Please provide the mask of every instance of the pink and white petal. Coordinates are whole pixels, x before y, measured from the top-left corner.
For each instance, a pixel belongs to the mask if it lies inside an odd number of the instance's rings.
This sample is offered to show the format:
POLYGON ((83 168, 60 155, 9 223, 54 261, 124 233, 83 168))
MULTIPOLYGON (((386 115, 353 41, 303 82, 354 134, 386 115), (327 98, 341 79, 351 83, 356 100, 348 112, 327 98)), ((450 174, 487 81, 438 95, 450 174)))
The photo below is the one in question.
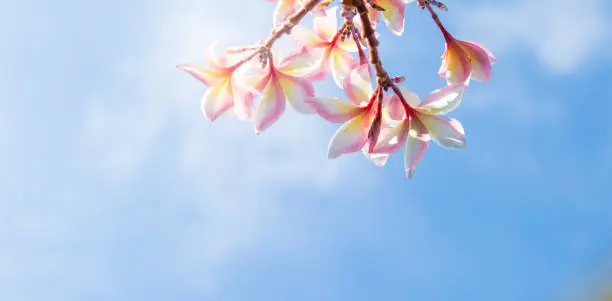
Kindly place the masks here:
POLYGON ((362 113, 363 109, 351 103, 347 102, 341 100, 336 98, 322 97, 314 97, 312 98, 306 99, 306 103, 311 106, 314 111, 329 122, 338 123, 344 123, 362 113))
POLYGON ((210 87, 216 85, 224 80, 232 74, 225 70, 214 70, 216 69, 211 70, 205 69, 195 65, 189 64, 181 64, 176 67, 188 73, 204 84, 210 87))
POLYGON ((476 46, 472 44, 461 41, 461 44, 464 50, 471 60, 471 78, 481 81, 489 81, 491 77, 491 61, 489 56, 487 52, 482 48, 476 46))
POLYGON ((370 99, 373 95, 373 91, 370 72, 369 71, 369 64, 365 64, 357 67, 350 71, 350 72, 346 78, 344 78, 343 85, 344 92, 348 99, 352 102, 357 105, 363 106, 368 104, 370 99))
POLYGON ((449 119, 442 116, 419 113, 417 113, 417 117, 423 124, 431 136, 431 139, 441 146, 447 148, 466 148, 466 143, 465 132, 461 124, 456 119, 449 119))
POLYGON ((445 50, 442 55, 441 58, 441 64, 439 69, 437 73, 441 78, 446 78, 446 74, 448 70, 449 63, 448 52, 448 46, 446 43, 445 48, 445 50))
POLYGON ((291 30, 290 36, 294 43, 295 43, 299 46, 307 46, 311 47, 318 48, 324 47, 329 44, 329 42, 320 38, 313 32, 309 29, 303 26, 299 25, 291 30))
POLYGON ((249 87, 250 89, 251 90, 259 94, 268 86, 268 84, 272 77, 272 73, 269 69, 267 73, 262 75, 256 74, 249 75, 244 77, 245 85, 249 87))
POLYGON ((415 93, 411 91, 404 87, 399 87, 400 90, 404 99, 408 104, 409 106, 413 108, 417 108, 421 102, 421 100, 419 96, 415 93))
POLYGON ((312 82, 319 81, 320 81, 326 78, 328 71, 327 67, 323 64, 322 57, 316 64, 315 68, 313 68, 311 73, 305 76, 303 76, 303 78, 312 82))
POLYGON ((388 28, 396 35, 402 35, 404 28, 405 19, 404 10, 405 6, 402 0, 379 0, 378 3, 381 7, 385 9, 382 13, 384 21, 388 28))
POLYGON ((481 44, 476 42, 470 41, 461 41, 465 44, 467 44, 471 46, 472 47, 482 49, 487 55, 488 56, 491 63, 492 64, 496 63, 496 59, 492 52, 487 48, 481 44))
POLYGON ((404 144, 408 136, 409 132, 409 120, 405 119, 396 126, 381 133, 381 137, 373 149, 372 153, 379 154, 389 154, 400 151, 404 144))
POLYGON ((314 30, 316 34, 319 38, 328 42, 332 40, 336 33, 338 29, 337 10, 338 7, 333 7, 326 10, 326 15, 324 16, 314 18, 314 30))
POLYGON ((222 114, 233 106, 233 95, 231 83, 230 78, 226 78, 225 80, 207 90, 202 99, 201 108, 202 112, 207 119, 212 122, 218 118, 222 114))
POLYGON ((215 41, 211 46, 207 49, 205 57, 207 63, 214 69, 223 69, 233 65, 246 58, 255 50, 242 47, 227 48, 215 41), (229 52, 230 49, 233 52, 229 52))
POLYGON ((357 44, 355 42, 353 38, 348 38, 344 40, 338 40, 336 43, 336 47, 338 47, 346 51, 351 52, 357 52, 358 50, 357 44))
POLYGON ((254 116, 255 132, 258 134, 277 121, 285 111, 285 97, 279 82, 277 79, 272 78, 264 89, 254 116))
POLYGON ((353 19, 353 24, 357 30, 362 36, 364 32, 363 25, 363 24, 359 15, 357 14, 353 19))
POLYGON ((304 114, 311 114, 316 113, 312 106, 306 103, 306 99, 313 98, 315 93, 313 85, 309 81, 299 78, 288 75, 283 74, 279 74, 278 79, 287 100, 294 109, 298 112, 304 114))
POLYGON ((400 99, 397 95, 391 95, 385 97, 386 103, 387 103, 386 110, 389 119, 394 120, 404 120, 406 116, 406 112, 404 107, 400 99))
POLYGON ((406 146, 404 152, 404 164, 406 175, 410 180, 414 173, 417 166, 428 147, 430 143, 430 136, 425 127, 419 120, 415 118, 411 118, 409 134, 406 140, 406 146))
POLYGON ((277 66, 277 68, 280 72, 296 76, 302 76, 314 73, 318 67, 317 63, 319 58, 320 58, 320 54, 316 52, 311 48, 302 45, 299 49, 283 59, 277 66))
POLYGON ((283 22, 292 14, 296 11, 296 0, 279 0, 277 5, 273 14, 273 20, 274 26, 278 26, 279 25, 283 22))
POLYGON ((388 161, 389 155, 387 154, 376 154, 368 153, 369 146, 367 142, 366 144, 362 149, 362 154, 369 160, 377 166, 379 167, 383 167, 386 163, 388 161))
POLYGON ((328 158, 332 159, 343 155, 361 150, 366 144, 369 126, 371 121, 370 115, 368 111, 364 111, 362 112, 339 128, 330 141, 328 149, 328 158))
POLYGON ((315 17, 323 17, 327 15, 327 14, 324 7, 320 6, 316 6, 311 12, 311 14, 315 17))
POLYGON ((343 40, 339 39, 336 42, 336 47, 338 47, 346 51, 351 52, 357 52, 358 50, 357 44, 356 44, 354 39, 351 37, 350 37, 343 40))
POLYGON ((205 58, 206 61, 212 68, 217 69, 222 69, 226 66, 226 61, 225 54, 224 52, 219 50, 221 47, 219 43, 215 41, 208 47, 206 51, 205 58))
POLYGON ((377 10, 371 7, 369 7, 368 13, 369 15, 371 25, 372 23, 373 29, 375 29, 380 21, 380 12, 377 10))
POLYGON ((344 79, 348 76, 351 71, 356 68, 359 64, 358 60, 349 53, 343 50, 333 46, 329 55, 329 63, 332 75, 336 83, 339 87, 343 87, 343 83, 344 79))
POLYGON ((234 83, 233 87, 234 99, 234 112, 238 119, 243 120, 253 120, 254 103, 253 105, 255 95, 254 93, 234 83))
POLYGON ((470 78, 472 66, 470 60, 467 53, 461 48, 458 43, 454 41, 448 44, 448 50, 446 54, 445 60, 447 64, 447 68, 445 76, 447 80, 448 84, 459 83, 464 83, 470 78))
POLYGON ((461 83, 455 83, 434 91, 426 97, 417 109, 421 112, 437 115, 447 114, 457 108, 460 104, 466 89, 466 85, 461 83))

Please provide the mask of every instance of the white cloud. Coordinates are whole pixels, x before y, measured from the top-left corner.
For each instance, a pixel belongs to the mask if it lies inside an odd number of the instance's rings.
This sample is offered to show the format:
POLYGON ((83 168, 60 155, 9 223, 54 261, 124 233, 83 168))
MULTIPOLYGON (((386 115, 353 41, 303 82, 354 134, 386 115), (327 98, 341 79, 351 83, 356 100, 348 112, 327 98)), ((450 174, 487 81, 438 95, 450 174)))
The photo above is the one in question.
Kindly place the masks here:
MULTIPOLYGON (((130 50, 120 62, 100 62, 99 86, 93 87, 88 97, 74 101, 84 108, 78 137, 62 137, 62 143, 78 140, 74 144, 56 148, 70 151, 53 164, 62 170, 26 164, 27 149, 20 139, 35 141, 37 133, 27 133, 10 111, 0 111, 0 142, 5 146, 0 151, 0 246, 0 300, 38 300, 129 299, 130 281, 126 279, 125 260, 138 261, 149 253, 152 258, 143 259, 155 272, 168 271, 161 278, 174 279, 187 289, 211 295, 223 288, 222 277, 236 260, 255 252, 273 252, 276 248, 305 253, 326 238, 325 232, 305 219, 295 218, 295 211, 326 197, 350 194, 359 198, 369 190, 361 185, 370 180, 355 167, 370 165, 358 155, 333 161, 326 159, 326 143, 335 129, 320 118, 301 116, 288 111, 278 124, 256 137, 252 125, 225 116, 211 125, 201 116, 198 103, 205 87, 174 66, 185 61, 202 63, 204 50, 213 40, 242 44, 253 42, 268 35, 273 4, 252 1, 253 7, 268 6, 271 16, 253 15, 246 5, 238 12, 218 1, 183 0, 164 5, 164 11, 147 10, 141 20, 152 20, 146 32, 124 48, 130 50), (169 196, 159 203, 149 202, 154 196, 138 193, 143 190, 158 191, 154 185, 166 186, 169 196), (140 236, 156 237, 155 243, 173 244, 165 252, 141 245, 140 236), (137 238, 131 237, 130 231, 140 226, 137 238), (360 187, 359 191, 346 192, 347 187, 360 187), (175 182, 161 184, 167 177, 175 182), (335 192, 336 185, 345 191, 335 192)), ((318 227, 334 222, 334 218, 317 212, 318 227)), ((360 220, 371 213, 352 213, 360 220)), ((101 39, 100 48, 114 41, 101 39)), ((349 202, 340 198, 329 200, 334 203, 349 202)), ((138 277, 153 277, 144 270, 138 277)), ((22 103, 18 98, 4 97, 16 103, 22 103)), ((73 60, 89 59, 84 55, 73 60)), ((360 202, 351 197, 352 204, 360 202)))
POLYGON ((607 1, 597 0, 590 0, 577 2, 569 0, 545 0, 539 1, 522 0, 518 1, 509 1, 483 2, 479 6, 465 4, 453 11, 457 23, 461 31, 461 38, 480 41, 486 44, 495 52, 515 52, 520 49, 530 51, 552 72, 563 74, 571 73, 578 70, 585 64, 600 59, 600 54, 607 55, 604 47, 610 44, 610 36, 608 28, 612 27, 605 9, 607 1))
POLYGON ((483 116, 494 116, 500 120, 513 127, 530 128, 536 125, 541 125, 555 127, 563 124, 567 116, 566 108, 563 102, 552 95, 547 93, 543 95, 534 91, 530 90, 522 80, 516 77, 514 73, 509 73, 505 78, 492 82, 471 87, 472 91, 468 91, 464 100, 464 107, 474 113, 483 116), (502 88, 504 93, 499 93, 502 88))
POLYGON ((158 26, 150 29, 159 32, 160 39, 147 55, 131 57, 118 63, 116 83, 102 91, 93 92, 85 118, 81 137, 83 161, 105 181, 129 183, 146 177, 147 170, 156 165, 174 168, 177 180, 183 183, 187 197, 169 201, 197 216, 193 222, 183 225, 169 225, 180 238, 175 261, 167 264, 183 265, 185 282, 211 293, 217 285, 215 276, 219 268, 230 264, 230 259, 272 244, 300 245, 309 230, 298 223, 284 218, 282 213, 290 203, 304 197, 288 194, 293 191, 306 190, 304 195, 333 194, 331 188, 344 182, 357 186, 367 180, 366 176, 356 175, 358 171, 352 163, 359 159, 362 165, 370 164, 358 156, 331 161, 326 158, 326 145, 334 129, 315 116, 301 116, 291 112, 290 106, 280 122, 259 136, 255 136, 252 125, 225 115, 211 125, 200 115, 198 103, 204 88, 191 77, 174 68, 175 64, 187 61, 201 63, 205 47, 217 39, 226 43, 255 41, 267 35, 270 27, 257 16, 244 12, 232 19, 226 16, 235 12, 216 2, 182 1, 158 18, 158 26), (292 233, 288 236, 270 237, 269 232, 280 228, 292 233), (156 156, 162 147, 166 153, 156 156))

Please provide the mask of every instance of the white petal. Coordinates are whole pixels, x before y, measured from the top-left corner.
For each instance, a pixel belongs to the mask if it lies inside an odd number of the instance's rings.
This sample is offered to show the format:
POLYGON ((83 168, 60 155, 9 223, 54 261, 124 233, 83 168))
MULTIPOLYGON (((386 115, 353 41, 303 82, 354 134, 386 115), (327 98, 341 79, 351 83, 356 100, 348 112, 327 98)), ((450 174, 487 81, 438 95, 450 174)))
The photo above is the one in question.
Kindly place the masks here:
POLYGON ((416 115, 426 128, 434 141, 441 146, 448 148, 465 148, 466 144, 465 132, 461 124, 456 119, 450 119, 437 115, 432 115, 419 113, 416 115))
POLYGON ((456 83, 437 90, 428 95, 418 107, 419 111, 437 115, 447 114, 457 108, 461 102, 466 89, 465 85, 461 83, 456 83))

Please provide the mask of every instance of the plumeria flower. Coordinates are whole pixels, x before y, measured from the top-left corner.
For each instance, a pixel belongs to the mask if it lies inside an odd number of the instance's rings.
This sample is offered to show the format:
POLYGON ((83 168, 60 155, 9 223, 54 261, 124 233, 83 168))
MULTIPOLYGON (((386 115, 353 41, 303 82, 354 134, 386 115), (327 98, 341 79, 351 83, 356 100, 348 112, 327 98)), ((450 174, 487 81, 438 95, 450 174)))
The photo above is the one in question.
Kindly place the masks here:
MULTIPOLYGON (((278 2, 273 15, 273 20, 274 26, 278 26, 283 22, 290 16, 298 11, 302 7, 304 0, 267 0, 270 2, 278 2)), ((319 6, 311 11, 314 16, 321 16, 325 15, 325 11, 323 7, 319 6)))
POLYGON ((384 165, 388 156, 394 152, 400 151, 405 144, 404 164, 407 177, 412 178, 418 163, 432 140, 441 146, 453 149, 462 148, 466 146, 465 132, 458 120, 445 118, 441 115, 452 111, 458 106, 465 91, 466 86, 462 84, 453 84, 433 92, 422 101, 416 94, 400 86, 401 95, 405 101, 404 103, 396 94, 391 97, 387 108, 390 118, 400 122, 382 132, 378 141, 370 153, 373 160, 377 165, 384 165))
POLYGON ((373 7, 369 5, 369 15, 372 25, 375 26, 379 21, 379 14, 382 14, 384 22, 391 32, 398 36, 403 34, 405 21, 405 12, 404 14, 405 7, 405 3, 412 2, 405 0, 370 0, 373 4, 380 7, 385 10, 380 11, 373 7))
POLYGON ((192 64, 181 64, 176 67, 185 71, 193 76, 209 88, 203 96, 201 104, 201 109, 206 118, 212 122, 229 109, 234 107, 234 112, 239 119, 247 120, 252 118, 252 112, 251 110, 254 94, 248 91, 235 81, 233 77, 237 70, 242 64, 241 59, 244 59, 244 54, 228 56, 224 51, 218 55, 216 51, 217 45, 215 44, 208 48, 206 56, 206 61, 210 65, 210 69, 206 69, 192 64))
POLYGON ((318 49, 323 51, 319 64, 322 75, 329 70, 338 86, 342 87, 345 77, 354 69, 359 65, 358 60, 349 53, 356 51, 357 47, 352 39, 341 40, 341 34, 338 30, 337 7, 333 7, 325 11, 327 15, 320 17, 314 17, 314 33, 304 27, 298 26, 292 29, 292 37, 299 45, 305 45, 314 49, 318 49))
POLYGON ((449 84, 460 83, 466 83, 471 79, 482 81, 489 81, 491 77, 491 67, 496 60, 492 53, 485 47, 477 43, 455 39, 446 29, 442 28, 442 30, 446 43, 445 51, 442 56, 442 63, 438 73, 441 77, 446 79, 449 84))
POLYGON ((328 158, 336 158, 344 154, 355 152, 361 150, 368 142, 372 137, 376 137, 377 134, 372 135, 372 128, 376 130, 374 122, 379 112, 379 107, 378 102, 380 89, 373 90, 368 65, 361 65, 350 73, 346 78, 344 82, 344 93, 350 102, 345 101, 335 98, 310 98, 307 101, 315 110, 320 116, 329 121, 335 123, 345 123, 337 131, 331 139, 328 150, 328 158))
POLYGON ((314 89, 309 77, 312 73, 314 63, 316 59, 310 49, 306 47, 302 47, 299 51, 291 54, 279 62, 276 59, 277 56, 271 53, 268 55, 266 67, 261 73, 250 78, 251 85, 261 96, 258 106, 254 114, 255 132, 259 133, 277 121, 285 110, 285 102, 288 101, 293 108, 300 113, 305 114, 312 114, 314 111, 311 106, 306 104, 305 100, 314 96, 314 89))

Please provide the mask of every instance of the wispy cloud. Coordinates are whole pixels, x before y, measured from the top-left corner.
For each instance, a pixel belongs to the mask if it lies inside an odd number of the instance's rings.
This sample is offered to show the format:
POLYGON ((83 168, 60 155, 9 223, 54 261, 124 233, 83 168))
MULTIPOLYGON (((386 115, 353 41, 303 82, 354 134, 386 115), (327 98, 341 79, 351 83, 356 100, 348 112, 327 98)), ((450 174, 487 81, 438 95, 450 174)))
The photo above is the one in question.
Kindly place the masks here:
MULTIPOLYGON (((289 236, 282 235, 282 245, 295 244, 308 230, 283 217, 282 212, 289 202, 309 196, 334 194, 330 189, 349 178, 352 186, 367 180, 367 176, 355 176, 360 171, 352 164, 358 155, 343 160, 329 161, 326 157, 326 146, 333 129, 317 118, 297 115, 289 107, 279 123, 259 136, 254 135, 253 126, 226 115, 211 125, 200 115, 198 102, 204 90, 201 85, 189 76, 173 68, 174 64, 186 61, 201 62, 205 46, 220 38, 224 43, 254 41, 269 34, 268 24, 255 19, 250 13, 240 17, 240 24, 233 18, 221 18, 217 15, 224 5, 187 1, 158 17, 159 26, 150 29, 160 33, 160 39, 146 57, 126 57, 124 62, 118 62, 116 87, 107 87, 108 91, 94 92, 85 116, 81 141, 83 159, 101 179, 110 183, 135 181, 146 176, 153 165, 168 167, 182 183, 184 197, 171 207, 179 211, 188 211, 196 218, 187 224, 167 224, 178 235, 175 261, 169 264, 183 269, 182 279, 196 289, 212 292, 216 286, 218 267, 230 265, 231 259, 281 242, 280 238, 270 238, 269 234, 277 229, 294 229, 289 236), (300 197, 289 192, 304 190, 300 197), (258 24, 246 28, 241 24, 258 24), (166 152, 163 158, 155 154, 166 152)), ((364 159, 361 166, 368 164, 364 159)))
POLYGON ((610 34, 608 29, 612 26, 604 8, 608 5, 607 1, 597 0, 577 1, 565 0, 560 1, 552 0, 537 1, 522 0, 518 1, 483 2, 475 5, 465 5, 459 8, 461 14, 455 14, 457 24, 463 33, 463 37, 487 41, 492 49, 499 52, 515 52, 519 50, 526 51, 536 56, 540 62, 552 72, 564 74, 575 72, 581 68, 584 64, 599 61, 602 55, 609 55, 605 48, 610 45, 610 34))
POLYGON ((464 103, 465 109, 469 110, 470 113, 478 115, 482 118, 494 117, 498 122, 504 122, 507 126, 525 129, 535 126, 546 126, 553 127, 561 125, 565 122, 567 113, 566 103, 554 93, 547 91, 538 91, 529 86, 519 74, 505 68, 501 78, 497 78, 492 82, 485 85, 474 85, 466 95, 464 103), (503 94, 499 91, 503 89, 503 94))
MULTIPOLYGON (((326 159, 326 145, 335 128, 317 118, 297 115, 289 110, 279 123, 259 136, 255 135, 252 125, 226 115, 212 125, 201 116, 199 101, 204 91, 203 85, 173 66, 183 62, 203 63, 204 49, 216 39, 230 45, 251 43, 268 35, 272 18, 251 13, 248 7, 261 9, 262 2, 243 4, 244 11, 234 12, 220 1, 176 1, 171 6, 155 4, 138 20, 150 20, 151 26, 140 25, 146 32, 135 34, 145 38, 132 40, 124 57, 117 61, 100 62, 97 74, 108 74, 82 99, 74 99, 66 108, 83 111, 76 125, 78 137, 61 137, 67 145, 53 147, 67 152, 35 162, 52 161, 54 167, 25 165, 24 149, 0 148, 0 218, 3 222, 0 231, 0 300, 73 300, 94 299, 133 300, 133 295, 150 296, 154 281, 176 281, 178 287, 210 296, 225 286, 224 278, 238 259, 260 252, 272 252, 276 249, 304 252, 325 242, 326 236, 312 233, 336 219, 316 212, 317 224, 305 220, 295 212, 330 198, 332 203, 349 201, 334 196, 349 194, 358 199, 369 192, 367 186, 354 192, 346 189, 372 179, 360 173, 360 167, 370 165, 358 155, 333 161, 326 159), (137 277, 150 285, 146 292, 134 292, 136 285, 131 277, 137 277)), ((10 111, 3 110, 0 114, 0 142, 4 145, 22 145, 19 140, 27 130, 14 128, 17 124, 10 111)), ((73 64, 89 60, 87 55, 72 57, 73 64)), ((274 4, 265 3, 271 14, 274 4)), ((100 39, 101 45, 114 42, 100 39)))

